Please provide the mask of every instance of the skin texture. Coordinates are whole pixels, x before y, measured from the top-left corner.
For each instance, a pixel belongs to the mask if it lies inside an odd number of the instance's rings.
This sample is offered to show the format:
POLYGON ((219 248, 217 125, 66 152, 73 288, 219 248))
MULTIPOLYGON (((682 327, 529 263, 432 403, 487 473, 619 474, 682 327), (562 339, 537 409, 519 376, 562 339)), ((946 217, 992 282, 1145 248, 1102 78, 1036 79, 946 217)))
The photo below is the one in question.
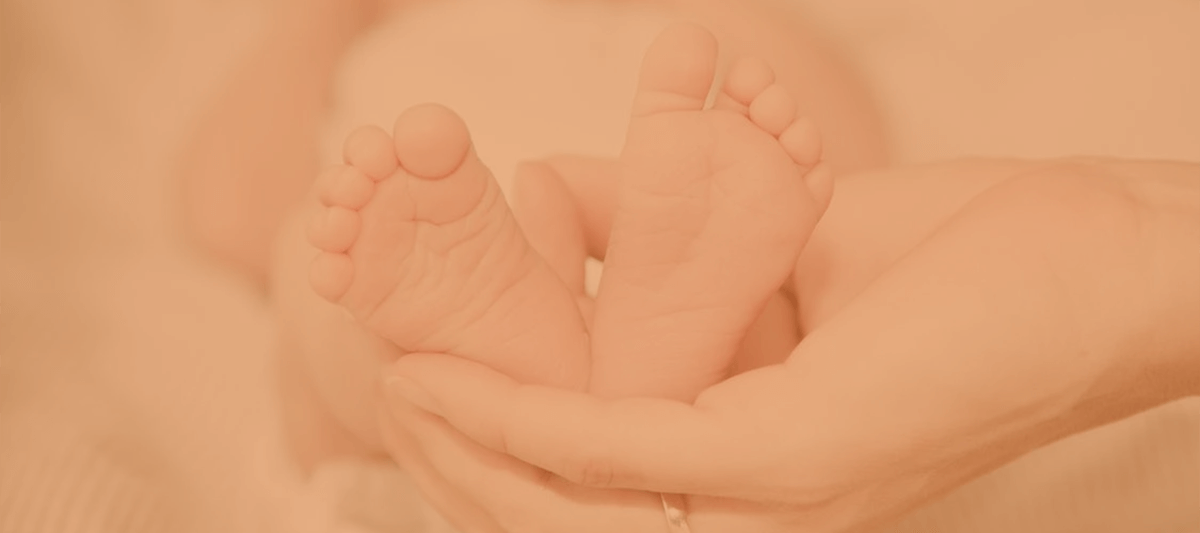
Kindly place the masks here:
POLYGON ((525 241, 490 172, 473 152, 466 126, 450 109, 432 104, 411 108, 397 119, 393 136, 376 129, 363 129, 347 141, 348 165, 333 168, 331 178, 318 185, 324 208, 310 220, 309 241, 319 253, 311 265, 310 281, 317 294, 344 307, 369 331, 408 351, 452 353, 480 361, 526 381, 576 389, 586 386, 588 364, 587 331, 572 294, 525 241))
MULTIPOLYGON (((309 218, 308 241, 318 252, 308 276, 314 293, 343 307, 363 325, 362 336, 379 336, 402 352, 447 353, 477 361, 522 381, 610 395, 650 395, 686 399, 726 376, 745 332, 793 270, 796 258, 827 204, 831 185, 829 169, 819 165, 820 143, 811 124, 796 117, 794 101, 773 80, 773 71, 759 60, 737 62, 713 108, 704 108, 716 68, 716 40, 703 28, 682 24, 668 28, 647 53, 625 150, 619 162, 617 237, 608 247, 608 267, 590 332, 575 304, 588 301, 562 283, 574 275, 554 272, 525 240, 489 171, 474 153, 465 124, 450 110, 434 104, 414 107, 398 118, 392 136, 371 126, 354 132, 344 144, 345 162, 325 172, 312 193, 322 206, 309 218), (658 347, 682 343, 689 357, 672 357, 658 347)), ((329 351, 332 360, 320 375, 336 373, 343 354, 329 351)), ((373 404, 345 405, 345 411, 374 412, 373 404)), ((569 197, 536 205, 571 205, 569 197)))
MULTIPOLYGON (((285 409, 298 411, 287 414, 295 451, 302 464, 310 466, 332 456, 381 451, 371 408, 376 402, 379 365, 397 355, 394 349, 349 351, 341 346, 375 347, 378 343, 357 338, 363 334, 346 322, 344 311, 312 295, 305 278, 311 252, 305 241, 307 221, 320 209, 321 199, 314 196, 284 225, 275 246, 269 292, 274 306, 279 309, 283 336, 288 339, 279 358, 284 371, 285 409)), ((750 50, 767 59, 787 57, 777 69, 776 82, 794 96, 796 116, 812 111, 816 124, 860 124, 850 129, 836 125, 833 136, 822 135, 825 157, 840 168, 864 168, 882 162, 882 144, 872 124, 871 106, 846 69, 817 45, 809 32, 790 31, 785 19, 768 9, 756 7, 745 12, 716 9, 715 5, 683 3, 667 7, 679 10, 680 17, 703 21, 712 28, 730 56, 750 50), (769 39, 749 22, 768 16, 776 17, 769 39)), ((773 323, 768 347, 747 347, 756 353, 785 351, 796 335, 786 300, 767 292, 763 319, 773 323)), ((514 184, 514 202, 530 201, 538 194, 554 194, 546 188, 522 187, 522 182, 536 182, 546 174, 544 163, 522 166, 514 184)), ((569 286, 582 288, 582 275, 555 267, 569 286)), ((588 318, 592 312, 590 300, 577 298, 582 314, 588 318)), ((549 231, 523 218, 518 208, 517 220, 534 231, 549 231)), ((305 173, 296 168, 290 178, 308 187, 305 173)), ((274 203, 288 195, 281 192, 267 194, 274 203)), ((701 386, 688 386, 679 394, 693 395, 701 386)), ((588 124, 571 124, 570 128, 588 130, 588 124)), ((700 376, 709 381, 714 379, 709 372, 700 376)), ((237 181, 256 188, 253 181, 237 181)), ((569 202, 545 202, 568 206, 569 202)), ((278 168, 269 174, 281 175, 278 168)))
POLYGON ((448 516, 461 526, 485 531, 580 530, 593 523, 628 531, 660 532, 663 520, 655 492, 688 493, 692 528, 699 531, 851 531, 877 524, 1044 444, 1200 391, 1199 339, 1193 325, 1200 317, 1200 251, 1188 244, 1200 239, 1200 187, 1195 164, 1093 160, 1049 162, 967 161, 860 176, 846 180, 796 275, 852 261, 865 266, 856 273, 798 289, 809 334, 783 363, 749 372, 704 391, 694 406, 650 399, 611 401, 516 383, 474 363, 424 354, 401 359, 392 369, 389 445, 448 516), (864 223, 855 212, 883 201, 925 214, 896 223, 887 218, 864 223))
POLYGON ((647 55, 621 168, 617 243, 611 244, 591 339, 595 353, 588 354, 589 338, 569 290, 526 242, 490 174, 472 150, 464 123, 449 110, 433 104, 411 108, 396 122, 395 139, 378 129, 364 128, 352 134, 345 145, 347 164, 331 168, 316 187, 324 208, 310 221, 309 242, 320 251, 309 275, 316 293, 343 305, 370 330, 408 351, 453 353, 477 360, 523 381, 581 389, 587 381, 586 362, 592 361, 591 391, 604 395, 641 393, 685 399, 722 378, 747 329, 789 273, 828 200, 828 168, 816 169, 821 146, 811 122, 796 119, 795 105, 767 65, 752 59, 735 64, 713 109, 704 109, 716 67, 716 40, 700 27, 681 25, 668 29, 647 55), (691 354, 682 360, 663 360, 655 346, 666 344, 691 354), (811 181, 824 191, 818 196, 808 190, 811 181), (729 256, 755 259, 730 263, 729 256))
MULTIPOLYGON (((844 296, 846 297, 844 298, 850 298, 852 294, 848 294, 844 296)), ((802 305, 804 305, 805 301, 810 301, 802 298, 802 305)), ((837 274, 835 273, 827 273, 825 274, 832 275, 837 274)), ((859 266, 855 266, 853 267, 857 269, 861 267, 859 266)), ((847 291, 851 293, 854 291, 847 291)), ((833 269, 828 269, 831 270, 835 270, 833 269)))
MULTIPOLYGON (((217 73, 254 32, 241 15, 266 2, 17 2, 0 6, 3 151, 0 201, 4 215, 2 345, 0 492, 14 496, 0 501, 1 530, 28 531, 74 525, 78 529, 130 531, 116 511, 143 518, 146 531, 179 531, 194 518, 200 531, 234 531, 244 511, 260 513, 273 506, 262 501, 263 467, 288 460, 271 437, 278 431, 262 358, 272 352, 274 333, 258 294, 177 243, 172 163, 187 128, 206 113, 217 73), (140 498, 148 508, 115 504, 140 498), (102 463, 85 460, 94 451, 102 463)), ((819 2, 880 21, 861 32, 877 49, 904 51, 927 59, 924 70, 894 53, 874 59, 908 86, 889 85, 872 72, 872 87, 892 101, 885 111, 902 136, 900 158, 923 160, 973 153, 1039 155, 1090 153, 1200 160, 1200 99, 1195 99, 1200 2, 1034 2, 960 3, 936 1, 871 6, 853 2, 819 2), (1088 40, 1079 34, 1100 27, 1104 34, 1088 40), (915 94, 929 104, 912 107, 915 94)), ((1149 524, 1200 524, 1200 476, 1190 475, 1200 453, 1200 402, 1193 399, 1075 438, 986 478, 908 521, 921 531, 1166 531, 1149 524), (1124 511, 1126 525, 1112 523, 1124 511)), ((361 518, 361 506, 342 507, 321 475, 311 484, 294 487, 310 494, 284 504, 296 525, 329 530, 311 516, 330 506, 361 518)), ((390 516, 414 516, 407 492, 379 505, 390 516)), ((253 106, 234 123, 214 131, 231 136, 256 115, 253 106)), ((850 276, 865 268, 846 262, 826 274, 850 276)), ((395 58, 386 70, 403 78, 414 71, 395 58)), ((345 499, 362 504, 377 499, 356 487, 345 499)), ((889 220, 916 215, 899 206, 886 210, 889 220)), ((262 92, 276 98, 290 93, 286 86, 262 92)), ((495 98, 487 85, 464 90, 495 98)), ((386 122, 396 115, 391 111, 368 115, 386 122)))
POLYGON ((717 41, 709 32, 697 26, 682 24, 669 27, 650 47, 643 62, 631 123, 620 159, 621 172, 617 206, 591 328, 593 367, 589 392, 603 396, 654 396, 688 401, 708 385, 724 379, 747 331, 791 272, 799 254, 828 203, 833 177, 828 165, 819 165, 821 142, 811 122, 797 116, 796 105, 784 87, 774 83, 774 70, 757 57, 734 62, 713 107, 704 109, 717 66, 717 41), (669 345, 678 355, 662 350, 669 345))

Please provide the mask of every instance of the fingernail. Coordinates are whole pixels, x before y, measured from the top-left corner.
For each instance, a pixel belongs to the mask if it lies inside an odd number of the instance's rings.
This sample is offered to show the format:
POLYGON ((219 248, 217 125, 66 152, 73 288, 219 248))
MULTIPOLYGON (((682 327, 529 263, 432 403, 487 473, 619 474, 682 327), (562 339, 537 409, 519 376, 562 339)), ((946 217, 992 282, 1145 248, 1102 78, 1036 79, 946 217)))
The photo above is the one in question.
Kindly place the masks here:
POLYGON ((429 392, 414 381, 408 378, 399 376, 390 376, 385 381, 385 389, 387 393, 423 410, 439 416, 443 416, 440 407, 429 392))

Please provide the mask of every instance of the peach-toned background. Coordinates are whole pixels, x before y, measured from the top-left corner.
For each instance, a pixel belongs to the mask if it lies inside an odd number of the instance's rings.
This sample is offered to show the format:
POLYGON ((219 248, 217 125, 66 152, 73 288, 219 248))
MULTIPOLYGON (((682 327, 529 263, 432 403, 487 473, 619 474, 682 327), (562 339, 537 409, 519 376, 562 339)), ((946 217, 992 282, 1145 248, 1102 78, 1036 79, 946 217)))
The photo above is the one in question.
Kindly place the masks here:
MULTIPOLYGON (((301 488, 283 460, 267 363, 274 342, 270 314, 250 286, 182 244, 172 164, 203 105, 265 23, 256 3, 231 0, 3 0, 0 183, 0 270, 0 530, 11 531, 33 511, 31 502, 74 489, 71 479, 104 479, 100 493, 145 495, 93 503, 111 518, 111 528, 72 523, 63 506, 38 511, 62 518, 62 531, 121 531, 138 524, 155 531, 329 531, 337 514, 352 522, 391 524, 391 531, 419 531, 425 516, 402 478, 384 469, 344 465, 322 471, 313 487, 301 488)), ((1057 156, 1077 153, 1200 160, 1200 3, 1187 0, 1013 0, 1008 2, 797 0, 844 48, 880 99, 897 161, 919 161, 963 155, 1057 156)), ((1200 531, 1200 401, 1181 402, 1045 449, 968 486, 895 527, 895 531, 1200 531)), ((359 121, 386 122, 410 98, 435 97, 461 108, 475 129, 480 151, 504 177, 518 158, 571 149, 613 152, 619 127, 600 128, 595 138, 507 139, 502 128, 513 109, 486 104, 519 91, 517 82, 485 92, 469 87, 452 90, 413 76, 378 76, 381 68, 420 72, 421 59, 439 50, 435 25, 401 20, 385 24, 352 52, 337 86, 342 99, 328 127, 331 140, 359 121)), ((503 2, 478 0, 470 12, 429 11, 427 21, 450 16, 482 17, 503 2)), ((627 49, 633 70, 641 43, 632 38, 627 49)), ((653 31, 640 27, 629 30, 647 41, 653 31)), ((620 109, 621 98, 602 104, 620 109)))

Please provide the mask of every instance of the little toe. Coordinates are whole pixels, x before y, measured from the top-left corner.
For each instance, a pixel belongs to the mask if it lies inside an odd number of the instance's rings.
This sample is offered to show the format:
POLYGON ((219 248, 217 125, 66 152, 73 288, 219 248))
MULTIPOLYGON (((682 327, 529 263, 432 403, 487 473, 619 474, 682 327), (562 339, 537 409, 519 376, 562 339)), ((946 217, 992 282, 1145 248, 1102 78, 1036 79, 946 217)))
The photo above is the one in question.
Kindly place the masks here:
POLYGON ((747 113, 752 102, 769 87, 775 82, 775 72, 765 60, 755 57, 740 59, 734 63, 727 76, 721 92, 717 98, 714 108, 747 113))
POLYGON ((310 284, 317 295, 331 302, 337 303, 348 291, 354 278, 355 272, 354 265, 349 255, 325 252, 321 252, 313 261, 310 266, 309 277, 310 284))
POLYGON ((469 132, 463 120, 451 110, 439 104, 423 104, 408 109, 395 121, 394 134, 395 151, 403 168, 415 177, 434 180, 450 176, 462 165, 471 147, 469 132))
POLYGON ((311 218, 307 230, 307 236, 310 243, 315 247, 326 252, 343 252, 349 249, 357 239, 361 225, 361 220, 358 212, 341 207, 336 206, 322 209, 311 218))
POLYGON ((373 195, 375 186, 374 180, 356 167, 342 166, 331 171, 328 175, 323 177, 318 196, 321 203, 326 206, 338 206, 354 210, 360 209, 366 205, 373 195))
POLYGON ((776 137, 780 136, 795 120, 797 109, 797 105, 794 99, 782 85, 772 84, 755 97, 749 107, 749 116, 752 121, 765 131, 776 137))
POLYGON ((779 135, 779 143, 795 163, 803 167, 812 168, 820 161, 822 154, 822 143, 819 131, 814 122, 806 118, 796 120, 779 135))
POLYGON ((357 129, 348 136, 343 147, 343 156, 345 163, 359 169, 367 176, 377 181, 387 178, 395 171, 398 165, 391 138, 387 134, 383 129, 376 126, 366 126, 357 129))
POLYGON ((672 25, 662 32, 647 51, 640 70, 638 87, 633 106, 633 117, 640 117, 659 113, 677 111, 702 110, 712 86, 717 64, 717 41, 711 33, 696 25, 679 23, 672 25))

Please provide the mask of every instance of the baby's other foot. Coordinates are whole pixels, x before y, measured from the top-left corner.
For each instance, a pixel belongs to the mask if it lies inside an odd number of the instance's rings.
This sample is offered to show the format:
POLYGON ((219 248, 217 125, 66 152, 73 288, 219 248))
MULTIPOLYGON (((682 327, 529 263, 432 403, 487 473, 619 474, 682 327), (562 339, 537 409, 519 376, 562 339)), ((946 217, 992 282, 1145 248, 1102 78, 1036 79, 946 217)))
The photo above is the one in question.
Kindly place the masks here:
POLYGON ((347 165, 334 168, 323 177, 315 192, 325 207, 311 220, 309 242, 321 251, 312 264, 310 279, 313 289, 323 297, 341 305, 370 330, 410 352, 450 353, 481 362, 525 382, 579 388, 587 381, 587 334, 572 295, 527 243, 490 172, 475 155, 465 123, 449 109, 431 104, 411 108, 397 119, 392 138, 379 128, 363 128, 349 137, 345 148, 347 165))
POLYGON ((751 58, 734 65, 712 109, 704 108, 717 69, 717 40, 708 32, 692 25, 676 25, 666 30, 649 49, 643 62, 632 118, 621 160, 623 169, 620 200, 611 235, 593 323, 593 391, 606 396, 663 396, 689 401, 704 388, 723 379, 745 333, 794 268, 798 256, 830 200, 832 179, 820 160, 820 140, 810 121, 797 120, 795 102, 782 86, 775 84, 771 67, 751 58))

